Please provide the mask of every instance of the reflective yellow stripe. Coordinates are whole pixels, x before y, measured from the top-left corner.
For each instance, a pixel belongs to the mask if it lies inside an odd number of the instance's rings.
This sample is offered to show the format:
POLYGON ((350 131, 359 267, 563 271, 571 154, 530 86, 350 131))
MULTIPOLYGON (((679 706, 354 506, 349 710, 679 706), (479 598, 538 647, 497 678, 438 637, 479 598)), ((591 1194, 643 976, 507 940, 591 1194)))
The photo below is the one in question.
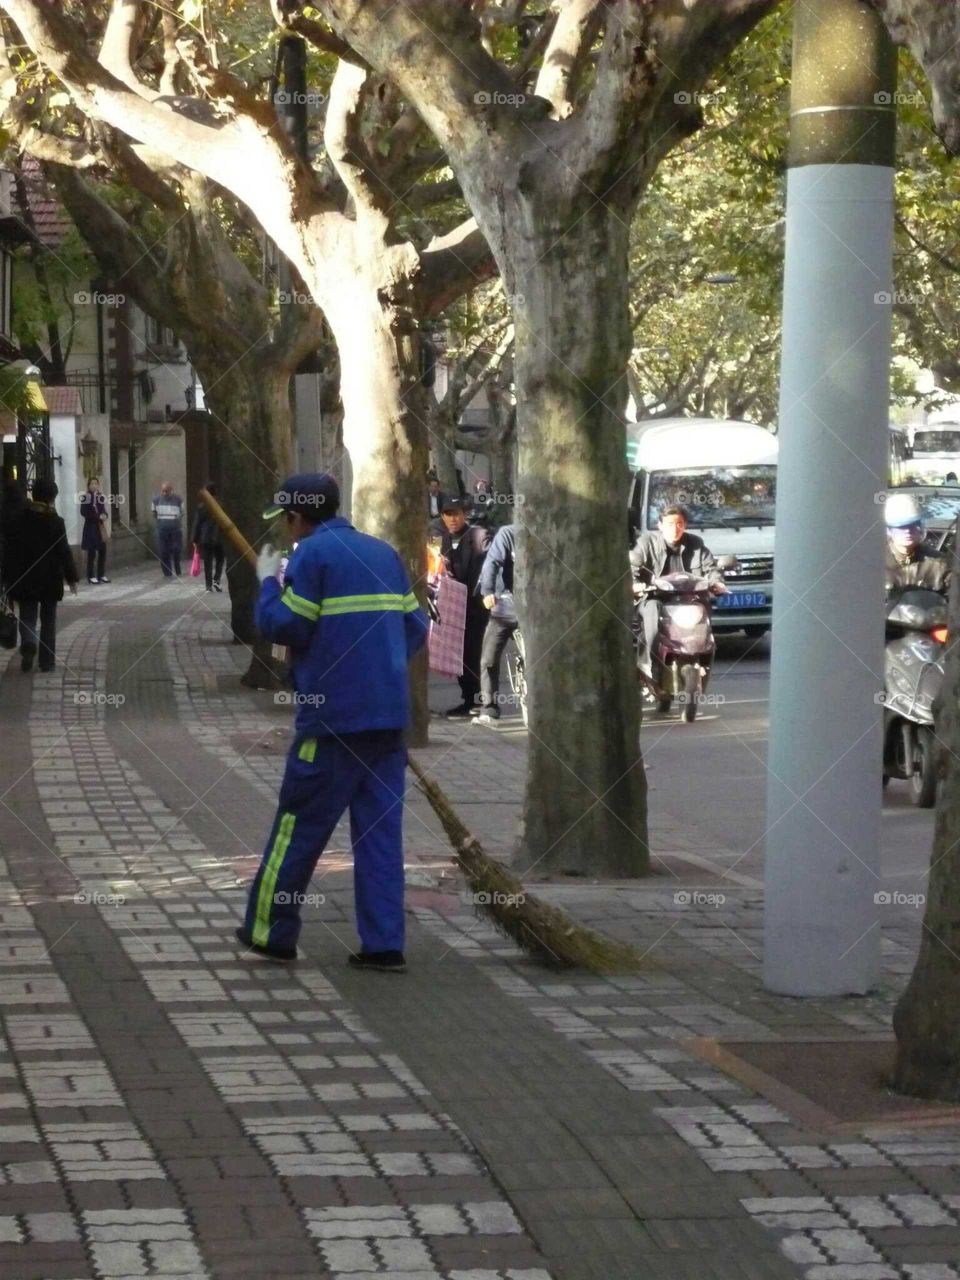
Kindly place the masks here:
POLYGON ((316 603, 294 593, 291 587, 287 586, 281 596, 281 600, 292 612, 315 622, 321 611, 321 607, 316 603))
POLYGON ((271 921, 271 911, 278 874, 291 840, 296 819, 294 814, 285 811, 280 821, 275 839, 260 884, 253 933, 253 941, 256 946, 268 946, 271 921))
POLYGON ((420 607, 419 602, 416 597, 411 591, 403 598, 403 603, 404 611, 409 613, 415 611, 420 607))
POLYGON ((405 597, 396 593, 382 593, 380 594, 362 594, 339 597, 330 597, 325 599, 319 609, 320 616, 334 616, 347 613, 381 611, 405 611, 405 597))
POLYGON ((315 761, 317 742, 316 738, 310 738, 304 740, 299 750, 298 755, 300 760, 310 763, 315 761))

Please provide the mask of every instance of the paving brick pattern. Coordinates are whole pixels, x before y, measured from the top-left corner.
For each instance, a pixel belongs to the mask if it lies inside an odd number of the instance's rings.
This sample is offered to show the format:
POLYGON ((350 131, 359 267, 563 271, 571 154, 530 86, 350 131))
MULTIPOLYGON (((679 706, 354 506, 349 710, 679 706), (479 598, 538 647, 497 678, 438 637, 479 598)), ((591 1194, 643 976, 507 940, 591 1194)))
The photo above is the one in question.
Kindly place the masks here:
MULTIPOLYGON (((306 912, 305 959, 293 971, 238 963, 230 940, 275 802, 289 708, 238 687, 244 653, 225 637, 226 604, 187 581, 164 583, 137 571, 96 592, 97 609, 66 604, 57 675, 27 679, 11 667, 0 684, 2 712, 20 725, 19 750, 3 759, 0 827, 0 1274, 61 1280, 129 1276, 395 1277, 399 1280, 669 1280, 806 1276, 813 1280, 953 1280, 960 1276, 960 1133, 955 1128, 815 1134, 690 1054, 684 1042, 699 1035, 802 1039, 882 1031, 916 945, 916 915, 890 913, 884 988, 868 1001, 777 1001, 759 989, 762 895, 733 850, 710 850, 692 827, 658 811, 653 830, 664 874, 644 886, 542 886, 537 890, 652 954, 651 970, 634 978, 555 977, 536 967, 474 913, 450 867, 444 838, 422 798, 410 794, 407 827, 411 974, 396 984, 342 971, 352 941, 349 832, 341 825, 314 879, 319 901, 306 912)), ((523 736, 439 723, 426 758, 469 821, 478 820, 477 788, 499 800, 482 811, 485 844, 508 855, 524 779, 523 736)))

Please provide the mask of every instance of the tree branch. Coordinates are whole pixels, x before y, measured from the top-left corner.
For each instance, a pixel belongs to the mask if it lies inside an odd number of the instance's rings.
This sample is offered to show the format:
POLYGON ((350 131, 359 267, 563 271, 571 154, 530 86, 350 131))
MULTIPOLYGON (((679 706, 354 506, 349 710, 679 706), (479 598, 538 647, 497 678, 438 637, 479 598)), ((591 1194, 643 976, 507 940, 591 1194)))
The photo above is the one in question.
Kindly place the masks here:
POLYGON ((554 0, 553 8, 556 14, 556 19, 534 90, 536 95, 550 101, 555 119, 562 119, 572 114, 577 81, 591 44, 599 28, 603 0, 554 0))
POLYGON ((137 43, 143 29, 145 10, 140 0, 112 0, 99 51, 99 63, 136 93, 152 101, 160 95, 139 80, 133 68, 137 43))
POLYGON ((442 313, 450 304, 477 285, 496 275, 496 265, 488 244, 472 217, 446 235, 435 239, 421 254, 421 274, 416 286, 416 292, 425 318, 433 318, 442 313))

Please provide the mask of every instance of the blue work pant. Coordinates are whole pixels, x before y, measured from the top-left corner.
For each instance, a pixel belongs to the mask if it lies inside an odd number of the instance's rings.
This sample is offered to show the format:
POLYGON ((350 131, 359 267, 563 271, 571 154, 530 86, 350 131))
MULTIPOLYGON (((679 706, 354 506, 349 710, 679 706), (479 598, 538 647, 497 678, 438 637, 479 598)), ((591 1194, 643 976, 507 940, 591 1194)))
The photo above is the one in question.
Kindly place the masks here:
POLYGON ((276 815, 259 870, 250 890, 244 928, 254 945, 279 950, 294 949, 301 929, 300 908, 317 862, 343 813, 349 808, 354 862, 354 883, 357 926, 364 952, 403 951, 404 935, 402 820, 407 752, 400 731, 296 739, 288 757, 276 815))

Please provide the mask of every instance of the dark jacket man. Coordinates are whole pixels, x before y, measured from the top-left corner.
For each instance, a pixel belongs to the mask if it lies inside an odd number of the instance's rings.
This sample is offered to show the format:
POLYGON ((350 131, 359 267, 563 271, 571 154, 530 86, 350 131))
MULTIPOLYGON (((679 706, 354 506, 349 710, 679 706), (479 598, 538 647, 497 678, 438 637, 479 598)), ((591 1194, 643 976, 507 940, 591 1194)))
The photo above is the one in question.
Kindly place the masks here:
POLYGON ((479 581, 484 562, 492 537, 490 531, 468 523, 460 534, 453 534, 445 528, 441 544, 441 553, 452 576, 468 588, 468 611, 483 613, 482 599, 479 590, 479 581))
POLYGON ((13 600, 58 601, 63 599, 65 583, 75 584, 79 579, 67 539, 64 521, 56 512, 51 502, 32 500, 26 502, 19 513, 8 525, 4 573, 9 595, 13 600))
POLYGON ((52 671, 55 664, 56 615, 57 604, 63 598, 65 581, 75 593, 78 576, 67 539, 64 521, 57 513, 53 504, 59 490, 53 481, 39 479, 33 485, 33 498, 8 525, 3 572, 9 597, 18 603, 22 671, 30 672, 39 647, 39 666, 41 671, 52 671))
POLYGON ((676 548, 670 546, 660 530, 641 533, 630 555, 634 581, 647 585, 654 578, 673 572, 685 572, 708 579, 713 584, 723 585, 723 575, 714 557, 699 536, 684 532, 676 548))
POLYGON ((464 501, 457 499, 446 499, 443 515, 445 527, 441 544, 441 551, 447 570, 455 580, 464 584, 468 593, 464 647, 463 674, 459 680, 463 702, 447 711, 448 716, 468 716, 480 690, 480 658, 488 615, 483 603, 479 585, 482 568, 491 540, 491 531, 469 523, 466 518, 464 501))
POLYGON ((888 542, 886 550, 885 578, 888 595, 914 588, 924 588, 949 595, 950 565, 948 560, 941 552, 926 546, 919 547, 913 555, 898 556, 888 542))

